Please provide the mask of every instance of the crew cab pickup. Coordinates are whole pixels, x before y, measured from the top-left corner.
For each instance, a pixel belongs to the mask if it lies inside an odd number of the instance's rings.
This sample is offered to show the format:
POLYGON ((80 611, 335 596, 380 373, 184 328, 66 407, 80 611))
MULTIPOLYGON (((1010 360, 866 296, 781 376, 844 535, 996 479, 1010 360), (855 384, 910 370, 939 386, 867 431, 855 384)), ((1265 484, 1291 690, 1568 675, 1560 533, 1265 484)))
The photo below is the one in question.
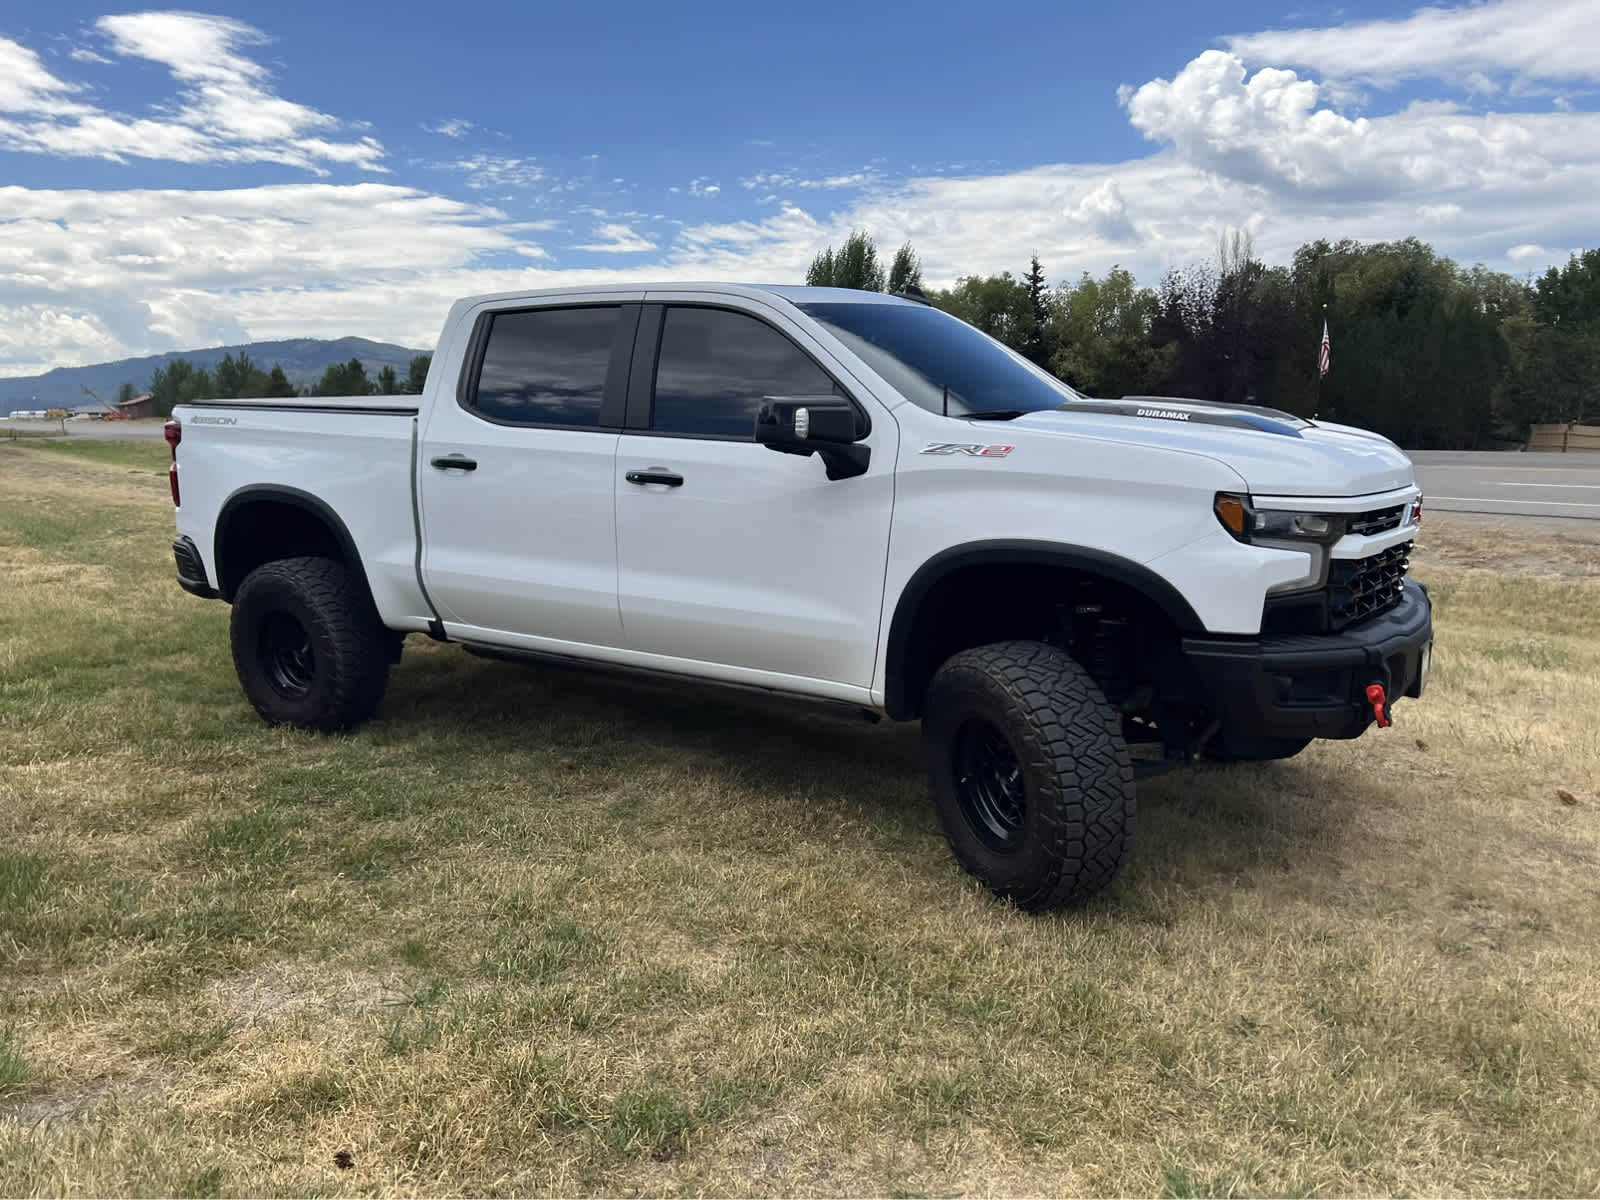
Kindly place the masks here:
POLYGON ((1425 688, 1433 639, 1429 597, 1406 573, 1423 503, 1408 456, 1376 434, 1271 410, 1156 397, 1088 399, 978 330, 915 299, 836 289, 668 284, 505 294, 461 300, 450 310, 421 396, 215 401, 179 407, 170 425, 178 582, 191 593, 231 603, 231 650, 244 693, 265 721, 329 732, 374 717, 409 633, 496 655, 582 663, 783 694, 901 721, 919 720, 934 808, 959 861, 993 890, 1027 910, 1073 903, 1106 887, 1130 858, 1138 776, 1207 758, 1285 759, 1316 738, 1355 738, 1425 688))

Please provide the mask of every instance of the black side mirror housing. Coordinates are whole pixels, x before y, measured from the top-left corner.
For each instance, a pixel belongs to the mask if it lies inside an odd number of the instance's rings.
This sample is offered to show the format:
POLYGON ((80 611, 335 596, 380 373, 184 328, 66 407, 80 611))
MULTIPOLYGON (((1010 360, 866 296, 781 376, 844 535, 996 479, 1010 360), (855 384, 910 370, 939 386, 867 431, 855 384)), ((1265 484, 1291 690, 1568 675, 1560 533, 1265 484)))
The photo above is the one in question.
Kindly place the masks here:
POLYGON ((834 394, 812 397, 767 397, 756 419, 755 440, 772 450, 803 456, 817 454, 823 459, 828 479, 837 480, 859 476, 869 468, 870 448, 858 442, 857 414, 852 404, 834 394))

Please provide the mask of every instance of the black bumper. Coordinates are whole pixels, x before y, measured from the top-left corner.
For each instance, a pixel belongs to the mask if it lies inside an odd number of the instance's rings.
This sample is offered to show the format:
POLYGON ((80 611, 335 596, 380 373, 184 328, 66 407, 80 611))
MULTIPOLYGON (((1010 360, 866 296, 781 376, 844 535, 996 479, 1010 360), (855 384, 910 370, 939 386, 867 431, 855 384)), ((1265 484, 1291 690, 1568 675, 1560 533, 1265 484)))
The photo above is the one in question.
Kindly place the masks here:
POLYGON ((186 536, 180 536, 173 541, 173 549, 179 586, 191 594, 205 598, 218 598, 219 592, 209 584, 202 559, 192 539, 186 536))
POLYGON ((1370 684, 1382 684, 1389 700, 1422 694, 1424 651, 1430 651, 1433 638, 1430 600, 1422 585, 1407 579, 1400 605, 1338 634, 1265 636, 1253 638, 1185 637, 1184 654, 1207 694, 1207 706, 1221 723, 1221 735, 1232 742, 1264 738, 1351 738, 1359 736, 1376 717, 1365 693, 1370 684))

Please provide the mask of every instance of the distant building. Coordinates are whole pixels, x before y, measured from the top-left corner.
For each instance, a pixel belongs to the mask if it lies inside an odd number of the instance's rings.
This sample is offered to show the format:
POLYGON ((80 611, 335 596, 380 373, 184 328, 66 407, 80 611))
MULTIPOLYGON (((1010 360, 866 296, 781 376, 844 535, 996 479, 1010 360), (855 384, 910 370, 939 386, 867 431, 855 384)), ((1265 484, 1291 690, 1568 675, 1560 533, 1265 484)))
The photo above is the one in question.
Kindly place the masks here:
POLYGON ((153 416, 153 400, 151 395, 146 393, 124 401, 119 401, 116 406, 123 416, 128 419, 139 419, 153 416))

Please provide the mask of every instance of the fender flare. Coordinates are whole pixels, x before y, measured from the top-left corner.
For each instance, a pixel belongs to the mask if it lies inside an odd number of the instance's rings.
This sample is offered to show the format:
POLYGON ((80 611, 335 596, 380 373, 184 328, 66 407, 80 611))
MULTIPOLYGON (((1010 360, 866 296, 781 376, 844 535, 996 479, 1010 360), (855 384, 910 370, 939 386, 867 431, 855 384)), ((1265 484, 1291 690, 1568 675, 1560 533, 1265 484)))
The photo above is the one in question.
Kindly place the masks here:
POLYGON ((231 603, 239 580, 227 583, 229 576, 224 546, 231 523, 241 509, 252 503, 265 502, 290 505, 310 514, 328 529, 341 549, 346 568, 356 576, 362 588, 370 591, 361 557, 345 523, 324 500, 308 492, 284 485, 257 484, 241 487, 229 495, 220 508, 215 527, 213 551, 219 590, 224 600, 231 603))
POLYGON ((974 567, 1023 564, 1068 568, 1125 586, 1147 599, 1184 634, 1204 633, 1204 625, 1189 602, 1170 582, 1143 565, 1108 552, 1063 543, 1016 539, 992 539, 961 544, 937 553, 914 572, 899 595, 890 624, 886 648, 885 709, 894 719, 904 719, 915 711, 918 698, 906 695, 905 666, 911 648, 910 642, 923 601, 942 580, 956 572, 974 567))

